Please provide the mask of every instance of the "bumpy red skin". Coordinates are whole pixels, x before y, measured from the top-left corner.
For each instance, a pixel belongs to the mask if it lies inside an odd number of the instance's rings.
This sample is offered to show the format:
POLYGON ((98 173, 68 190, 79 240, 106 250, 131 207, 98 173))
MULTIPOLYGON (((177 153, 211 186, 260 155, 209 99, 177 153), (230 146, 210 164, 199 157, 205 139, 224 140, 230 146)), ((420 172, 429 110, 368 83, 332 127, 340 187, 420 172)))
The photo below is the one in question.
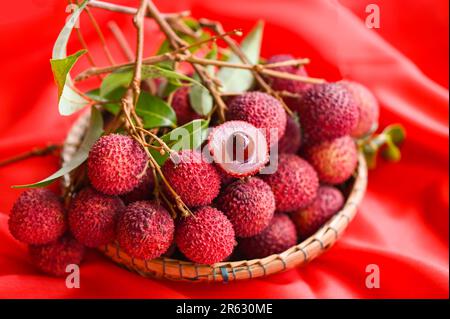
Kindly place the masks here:
POLYGON ((236 181, 236 177, 232 176, 227 173, 217 165, 215 165, 216 168, 219 175, 221 179, 221 184, 222 188, 223 188, 229 185, 235 181, 236 181))
MULTIPOLYGON (((221 178, 214 165, 205 161, 200 152, 193 150, 183 150, 177 153, 180 161, 177 165, 170 158, 165 162, 162 168, 163 173, 173 189, 174 189, 188 207, 196 207, 208 205, 219 195, 221 178)), ((177 156, 172 157, 177 159, 177 156)))
POLYGON ((286 127, 286 113, 278 100, 268 94, 260 92, 247 92, 231 100, 228 108, 227 117, 228 120, 240 120, 248 122, 258 128, 266 130, 266 139, 269 135, 269 147, 280 140, 284 134, 286 127), (270 129, 276 129, 278 134, 270 134, 270 129))
POLYGON ((177 124, 180 126, 192 121, 192 120, 201 118, 201 116, 195 112, 192 108, 190 104, 189 95, 189 87, 183 87, 174 92, 172 103, 172 107, 176 113, 177 119, 177 124))
POLYGON ((359 109, 360 116, 358 123, 356 127, 351 133, 352 136, 357 138, 362 137, 372 132, 378 126, 379 110, 379 105, 377 100, 370 90, 361 84, 356 82, 343 80, 339 82, 345 86, 349 90, 353 97, 359 109))
POLYGON ((31 244, 45 244, 54 241, 66 231, 66 222, 65 215, 62 203, 54 193, 47 189, 30 189, 23 192, 19 197, 14 204, 9 217, 9 229, 13 237, 24 243, 31 244))
POLYGON ((239 241, 238 250, 243 257, 249 259, 262 258, 274 254, 278 254, 295 245, 297 241, 297 236, 295 226, 286 214, 279 213, 275 214, 268 227, 264 231, 257 235, 252 237, 240 239, 239 241))
POLYGON ((262 179, 270 186, 275 197, 276 207, 277 212, 291 212, 305 207, 311 203, 316 196, 319 185, 318 177, 313 167, 303 159, 296 155, 292 154, 280 154, 279 157, 277 172, 269 175, 261 175, 262 179))
POLYGON ((167 251, 173 242, 174 230, 174 222, 167 210, 153 201, 138 201, 129 205, 124 212, 120 215, 117 230, 117 239, 119 244, 130 256, 146 260, 159 257, 167 251))
POLYGON ((152 169, 148 166, 146 173, 141 179, 139 183, 131 192, 121 195, 121 198, 125 204, 128 204, 136 201, 147 200, 151 199, 153 192, 155 183, 154 182, 154 178, 152 169))
POLYGON ((321 182, 333 185, 339 184, 350 178, 356 168, 358 159, 358 154, 355 142, 349 135, 329 141, 326 141, 306 147, 304 152, 307 159, 315 169, 321 182))
POLYGON ((286 130, 284 136, 280 140, 278 146, 278 153, 289 153, 294 154, 298 152, 301 146, 302 142, 301 130, 300 126, 292 117, 288 117, 287 121, 286 130))
POLYGON ((107 244, 115 239, 116 231, 116 224, 119 214, 124 210, 125 206, 121 199, 117 196, 105 195, 89 187, 81 190, 72 202, 68 213, 69 227, 71 232, 79 242, 88 247, 96 247, 107 244))
POLYGON ((349 92, 342 84, 334 83, 316 84, 305 92, 302 98, 299 110, 301 126, 304 132, 307 136, 308 142, 316 142, 333 139, 339 137, 350 134, 356 127, 359 117, 359 110, 352 96, 349 92))
POLYGON ((233 228, 237 237, 249 237, 257 235, 267 227, 275 211, 275 199, 270 186, 259 178, 253 177, 247 180, 239 180, 229 185, 218 199, 217 204, 218 209, 226 215, 233 225, 233 228))
POLYGON ((55 276, 67 276, 66 267, 71 264, 79 265, 84 257, 85 250, 84 246, 71 237, 66 235, 59 239, 50 243, 42 245, 29 245, 29 253, 33 264, 45 273, 55 276))
POLYGON ((318 191, 317 197, 311 205, 303 209, 291 214, 291 218, 296 226, 298 237, 299 235, 300 240, 304 240, 312 235, 326 222, 337 212, 341 209, 344 203, 344 198, 341 192, 333 186, 321 186, 318 191))
POLYGON ((92 185, 96 189, 101 192, 110 195, 120 195, 131 191, 139 184, 142 172, 144 171, 148 158, 145 152, 138 142, 128 136, 117 134, 110 134, 100 138, 93 146, 90 151, 87 164, 88 166, 88 175, 92 185))
POLYGON ((178 224, 175 237, 176 244, 182 253, 189 259, 194 262, 202 264, 213 264, 224 260, 232 253, 235 242, 235 235, 232 224, 222 212, 212 207, 207 206, 201 208, 194 212, 194 216, 187 217, 178 224))

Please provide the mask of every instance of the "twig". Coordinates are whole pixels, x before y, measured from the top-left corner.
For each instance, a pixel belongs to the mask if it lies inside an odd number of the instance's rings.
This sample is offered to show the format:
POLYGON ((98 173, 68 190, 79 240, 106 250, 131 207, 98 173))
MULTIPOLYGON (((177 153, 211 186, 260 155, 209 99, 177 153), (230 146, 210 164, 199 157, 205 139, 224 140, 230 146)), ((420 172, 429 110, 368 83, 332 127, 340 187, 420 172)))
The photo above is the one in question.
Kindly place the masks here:
POLYGON ((283 61, 272 63, 268 63, 264 64, 264 68, 273 68, 289 66, 300 66, 311 63, 310 62, 310 59, 306 58, 301 58, 303 59, 295 59, 283 61))
POLYGON ((108 21, 108 26, 112 33, 118 43, 121 50, 126 59, 131 61, 134 59, 134 55, 131 48, 128 43, 123 33, 115 21, 108 21))
POLYGON ((45 156, 50 154, 57 150, 59 150, 62 148, 62 144, 50 144, 50 145, 40 148, 35 148, 31 150, 4 160, 0 161, 0 167, 1 167, 34 157, 41 156, 45 156))

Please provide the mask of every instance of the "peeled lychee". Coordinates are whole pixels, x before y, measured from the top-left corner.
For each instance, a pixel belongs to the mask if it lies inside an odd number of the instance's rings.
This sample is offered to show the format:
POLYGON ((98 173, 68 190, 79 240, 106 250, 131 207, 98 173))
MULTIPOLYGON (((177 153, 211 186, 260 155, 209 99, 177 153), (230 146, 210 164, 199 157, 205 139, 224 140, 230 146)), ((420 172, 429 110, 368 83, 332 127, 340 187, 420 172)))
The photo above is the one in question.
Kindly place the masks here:
POLYGON ((223 192, 217 201, 217 208, 226 215, 233 225, 233 228, 237 237, 250 237, 258 234, 266 228, 272 218, 275 211, 275 199, 270 186, 259 178, 253 177, 247 180, 239 180, 229 185, 223 192))
POLYGON ((284 135, 286 126, 286 114, 281 103, 275 98, 268 94, 261 92, 247 92, 231 100, 228 108, 227 119, 245 121, 253 125, 257 128, 263 129, 270 146, 277 142, 284 135))
POLYGON ((119 213, 121 213, 125 207, 121 199, 117 196, 105 195, 89 187, 81 190, 72 202, 68 214, 69 226, 71 232, 78 241, 88 247, 96 247, 107 244, 115 239, 116 231, 116 224, 119 213))
POLYGON ((350 134, 357 127, 359 116, 359 110, 351 94, 342 84, 334 83, 327 83, 323 84, 318 84, 313 86, 305 92, 301 100, 299 111, 301 125, 303 130, 307 136, 308 142, 316 142, 324 140, 328 140, 350 134))
POLYGON ((232 224, 222 212, 214 208, 206 206, 201 208, 194 212, 194 216, 190 216, 182 220, 177 226, 175 238, 176 243, 181 252, 189 259, 194 262, 204 264, 213 264, 224 260, 232 253, 235 242, 235 235, 232 224))
POLYGON ((280 154, 279 156, 278 167, 275 173, 271 174, 261 175, 262 179, 270 186, 275 197, 276 209, 279 212, 291 212, 309 205, 315 198, 319 184, 317 174, 312 166, 307 162, 298 156, 293 154, 280 154))
POLYGON ((32 263, 45 273, 57 276, 69 275, 66 271, 66 267, 72 264, 79 265, 83 259, 85 250, 84 246, 71 237, 66 235, 57 240, 47 244, 39 245, 29 245, 29 252, 32 263))
POLYGON ((177 119, 177 124, 180 126, 192 121, 195 119, 199 119, 200 115, 195 112, 192 108, 190 103, 189 96, 190 88, 185 86, 176 90, 173 96, 172 103, 172 107, 176 113, 177 119))
POLYGON ((220 176, 216 168, 213 164, 207 162, 200 152, 193 150, 183 150, 173 154, 163 165, 162 170, 165 177, 173 188, 181 198, 186 205, 190 207, 194 207, 208 205, 216 198, 220 190, 220 176))
POLYGON ((18 198, 14 204, 9 217, 9 229, 13 237, 24 243, 31 244, 46 244, 55 240, 65 232, 66 228, 65 214, 62 203, 54 193, 47 189, 37 189, 29 189, 23 192, 18 198))
POLYGON ((318 191, 317 197, 312 204, 305 208, 291 214, 291 218, 296 226, 298 235, 302 241, 312 235, 327 221, 337 212, 341 209, 344 203, 344 198, 341 192, 333 186, 321 186, 318 191))
POLYGON ((279 141, 278 150, 279 153, 290 153, 294 154, 298 152, 300 148, 302 142, 300 125, 297 120, 291 117, 288 117, 287 122, 285 134, 279 141))
POLYGON ((139 183, 131 192, 121 195, 121 197, 125 204, 128 204, 132 202, 143 200, 149 200, 152 196, 155 184, 154 178, 153 171, 149 166, 146 172, 142 177, 139 183))
POLYGON ((238 247, 239 253, 245 258, 249 259, 262 258, 274 254, 278 254, 295 245, 297 240, 297 236, 295 226, 286 214, 276 213, 268 226, 264 231, 257 235, 252 237, 240 239, 238 247))
POLYGON ((358 152, 354 141, 349 135, 332 140, 323 142, 306 147, 304 152, 307 159, 315 169, 321 182, 334 185, 335 184, 339 184, 350 178, 356 168, 358 160, 358 152))
POLYGON ((130 204, 120 216, 117 229, 117 239, 120 247, 132 257, 138 258, 146 260, 155 258, 160 256, 166 252, 172 243, 174 234, 174 223, 168 211, 160 205, 152 201, 139 201, 130 204))

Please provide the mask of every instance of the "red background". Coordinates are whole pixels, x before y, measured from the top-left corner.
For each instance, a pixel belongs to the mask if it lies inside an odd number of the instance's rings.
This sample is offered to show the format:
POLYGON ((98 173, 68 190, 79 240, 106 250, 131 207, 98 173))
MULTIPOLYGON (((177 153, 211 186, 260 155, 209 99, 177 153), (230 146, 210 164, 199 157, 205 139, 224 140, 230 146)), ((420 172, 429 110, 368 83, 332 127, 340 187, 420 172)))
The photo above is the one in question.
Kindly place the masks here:
MULTIPOLYGON (((448 297, 449 260, 448 249, 448 55, 448 4, 447 0, 433 1, 378 1, 344 0, 340 1, 236 0, 219 1, 189 0, 179 1, 156 1, 162 12, 191 9, 194 16, 223 20, 226 29, 241 27, 246 33, 260 17, 266 21, 262 56, 288 52, 301 57, 311 57, 312 63, 308 68, 312 75, 333 80, 344 77, 362 82, 373 90, 381 104, 381 127, 398 121, 406 127, 408 136, 402 151, 404 159, 398 164, 380 163, 375 171, 370 171, 368 191, 358 214, 341 240, 329 251, 305 267, 261 279, 227 284, 190 284, 145 279, 118 267, 94 251, 89 253, 81 269, 81 289, 67 289, 63 279, 51 278, 38 273, 28 261, 25 247, 10 236, 7 227, 7 213, 20 191, 10 189, 10 185, 32 182, 46 177, 59 167, 56 157, 36 158, 0 169, 0 297, 94 297, 193 298, 209 297, 224 298, 383 298, 448 297), (368 3, 378 3, 381 13, 381 28, 369 30, 363 23, 366 16, 365 7, 368 3), (367 264, 377 264, 380 269, 380 289, 367 289, 365 285, 367 264)), ((60 117, 57 111, 56 90, 48 61, 53 44, 66 18, 65 1, 28 0, 4 2, 0 15, 0 66, 1 72, 0 159, 52 142, 61 142, 75 117, 60 117)), ((84 16, 81 22, 83 33, 99 65, 107 64, 97 40, 84 16)), ((101 25, 112 19, 116 20, 129 35, 133 31, 129 17, 94 10, 101 25)), ((160 38, 148 30, 146 54, 151 54, 160 38)), ((79 47, 75 36, 70 53, 79 47)), ((115 1, 136 6, 138 1, 115 1)), ((112 42, 110 31, 104 27, 105 36, 112 42)), ((120 55, 113 44, 114 55, 119 61, 120 55)), ((150 22, 147 30, 155 29, 150 22)))

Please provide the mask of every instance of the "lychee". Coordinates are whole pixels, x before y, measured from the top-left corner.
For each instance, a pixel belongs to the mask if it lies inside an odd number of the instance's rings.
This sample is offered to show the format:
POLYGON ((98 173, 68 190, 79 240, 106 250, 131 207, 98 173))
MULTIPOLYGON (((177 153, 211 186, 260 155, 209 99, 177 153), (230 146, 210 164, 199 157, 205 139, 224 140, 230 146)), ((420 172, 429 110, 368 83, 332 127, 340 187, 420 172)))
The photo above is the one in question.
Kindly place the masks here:
POLYGON ((279 212, 289 212, 297 210, 310 204, 315 198, 319 184, 317 174, 312 166, 308 162, 296 155, 292 154, 279 154, 278 167, 275 173, 262 175, 261 176, 264 181, 269 184, 275 197, 276 209, 279 212))
POLYGON ((72 202, 68 213, 69 227, 71 232, 78 241, 88 247, 97 247, 109 243, 115 239, 116 230, 116 224, 119 213, 121 213, 125 207, 121 199, 117 196, 105 195, 89 187, 79 192, 72 202))
POLYGON ((349 136, 345 136, 333 140, 325 141, 312 145, 307 146, 304 151, 307 159, 315 169, 321 182, 334 185, 335 184, 339 184, 347 180, 354 173, 358 160, 358 152, 354 140, 349 136))
POLYGON ((191 106, 189 98, 189 93, 190 91, 189 87, 185 86, 176 90, 173 96, 172 103, 172 107, 176 113, 177 119, 177 124, 180 126, 197 119, 202 117, 194 111, 191 106))
POLYGON ((350 93, 342 84, 334 83, 327 83, 323 84, 318 84, 313 86, 305 92, 301 100, 299 111, 301 125, 303 130, 307 136, 308 142, 314 142, 331 139, 350 134, 356 127, 359 117, 359 111, 355 101, 350 93))
POLYGON ((314 234, 317 230, 337 212, 342 208, 344 202, 344 198, 341 192, 333 186, 320 186, 317 196, 313 203, 307 207, 291 214, 291 218, 296 226, 297 232, 300 239, 303 240, 314 234))
POLYGON ((14 204, 9 217, 9 229, 13 237, 24 243, 31 244, 45 244, 54 241, 64 233, 66 229, 66 224, 65 215, 62 203, 54 193, 47 189, 28 189, 20 195, 14 204))
POLYGON ((269 159, 268 152, 267 143, 263 132, 251 124, 243 121, 228 121, 214 128, 210 133, 208 145, 209 151, 217 166, 227 174, 236 177, 243 177, 253 175, 257 173, 262 169, 269 159))
POLYGON ((155 184, 154 178, 153 171, 149 166, 146 172, 141 178, 139 183, 131 192, 121 195, 122 200, 126 204, 137 201, 143 200, 147 200, 151 199, 153 192, 155 184))
POLYGON ((235 242, 235 235, 232 224, 222 212, 209 206, 205 206, 195 211, 193 216, 190 216, 182 220, 177 226, 175 238, 176 243, 181 252, 189 259, 194 262, 204 264, 213 264, 224 260, 232 253, 235 242))
POLYGON ((53 242, 41 245, 29 245, 29 252, 32 263, 45 273, 56 276, 62 276, 69 274, 65 272, 68 265, 79 265, 84 257, 85 250, 84 246, 68 235, 66 235, 53 242))
POLYGON ((245 121, 253 125, 257 128, 263 129, 270 146, 277 142, 284 135, 286 126, 286 114, 281 103, 275 98, 268 94, 261 92, 247 92, 231 100, 228 107, 227 118, 229 120, 236 120, 245 121))
POLYGON ((259 234, 255 236, 247 238, 243 238, 239 240, 238 251, 243 257, 249 259, 262 258, 274 254, 278 254, 295 245, 297 240, 297 236, 295 226, 286 214, 280 213, 276 213, 270 222, 268 227, 259 234))
POLYGON ((280 140, 278 146, 278 153, 290 153, 294 154, 298 152, 300 148, 302 141, 300 124, 299 124, 298 120, 288 116, 287 122, 286 129, 284 136, 280 140))
POLYGON ((226 215, 233 225, 233 228, 237 237, 250 237, 258 234, 267 226, 272 218, 275 211, 275 199, 270 186, 259 178, 253 177, 246 180, 238 180, 227 187, 219 197, 217 201, 217 208, 226 215))
POLYGON ((183 150, 173 154, 164 164, 162 170, 165 177, 176 192, 187 206, 193 207, 208 205, 216 198, 220 190, 220 176, 216 168, 213 164, 207 162, 200 152, 193 150, 183 150))

